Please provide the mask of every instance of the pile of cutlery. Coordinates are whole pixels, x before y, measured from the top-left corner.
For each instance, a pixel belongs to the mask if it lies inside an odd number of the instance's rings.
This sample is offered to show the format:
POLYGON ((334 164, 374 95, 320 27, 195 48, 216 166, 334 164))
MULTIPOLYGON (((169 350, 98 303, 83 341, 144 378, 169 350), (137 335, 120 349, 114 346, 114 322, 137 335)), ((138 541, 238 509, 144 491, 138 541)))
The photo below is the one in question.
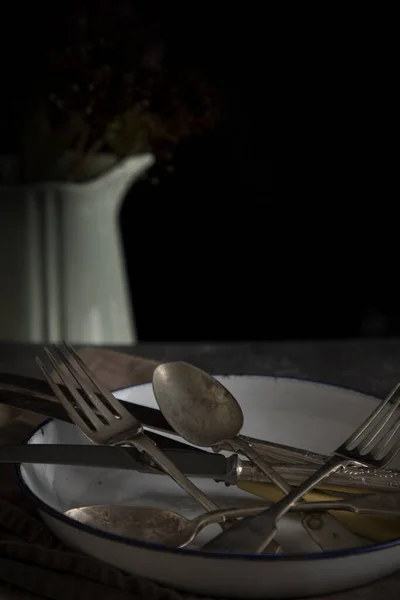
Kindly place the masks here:
MULTIPOLYGON (((166 363, 156 368, 153 377, 153 389, 160 411, 118 400, 103 385, 74 350, 66 342, 63 348, 56 346, 45 350, 51 370, 40 359, 36 359, 46 381, 0 373, 0 404, 75 423, 93 444, 83 448, 73 445, 51 445, 51 452, 47 444, 0 446, 0 462, 82 465, 132 470, 151 474, 169 476, 208 512, 186 528, 188 532, 183 541, 158 540, 180 548, 190 542, 202 528, 213 522, 221 524, 222 532, 203 548, 208 552, 275 552, 279 549, 275 539, 277 521, 290 510, 300 514, 319 512, 327 529, 336 528, 340 533, 341 547, 355 545, 357 536, 345 531, 328 510, 343 510, 358 513, 400 516, 400 472, 385 468, 400 449, 398 407, 400 403, 399 384, 347 441, 329 457, 291 447, 242 436, 243 414, 237 402, 224 386, 204 371, 183 362, 166 363), (191 481, 190 477, 209 478, 232 486, 245 482, 275 484, 284 495, 283 499, 271 505, 255 506, 246 510, 222 509, 191 481), (303 497, 316 486, 328 489, 348 488, 369 491, 362 494, 341 495, 342 500, 305 503, 303 497), (231 450, 231 456, 220 455, 220 450, 231 450), (181 441, 162 435, 174 433, 181 441)), ((77 507, 72 518, 99 520, 99 514, 90 507, 77 507)), ((153 516, 165 524, 165 531, 170 531, 170 522, 184 519, 168 510, 153 516)), ((322 532, 319 536, 304 527, 305 533, 311 535, 322 550, 328 549, 322 532)), ((139 539, 150 539, 154 532, 142 530, 142 526, 131 533, 139 539)), ((124 512, 113 507, 114 527, 118 529, 118 518, 122 519, 124 512)), ((360 545, 369 542, 358 537, 360 545)))

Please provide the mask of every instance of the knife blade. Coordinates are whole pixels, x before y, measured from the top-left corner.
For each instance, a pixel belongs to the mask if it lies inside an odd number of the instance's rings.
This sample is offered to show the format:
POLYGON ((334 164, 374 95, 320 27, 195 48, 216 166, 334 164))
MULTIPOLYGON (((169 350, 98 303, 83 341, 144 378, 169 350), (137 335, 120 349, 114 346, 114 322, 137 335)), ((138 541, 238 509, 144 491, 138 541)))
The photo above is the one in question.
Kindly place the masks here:
MULTIPOLYGON (((44 415, 49 417, 66 421, 70 421, 65 412, 62 406, 55 397, 47 382, 43 380, 12 374, 0 374, 0 403, 8 405, 22 410, 26 410, 44 415)), ((145 426, 169 433, 174 433, 172 428, 159 410, 135 404, 120 400, 124 407, 138 419, 145 426)), ((68 393, 64 385, 59 386, 64 393, 68 393)))

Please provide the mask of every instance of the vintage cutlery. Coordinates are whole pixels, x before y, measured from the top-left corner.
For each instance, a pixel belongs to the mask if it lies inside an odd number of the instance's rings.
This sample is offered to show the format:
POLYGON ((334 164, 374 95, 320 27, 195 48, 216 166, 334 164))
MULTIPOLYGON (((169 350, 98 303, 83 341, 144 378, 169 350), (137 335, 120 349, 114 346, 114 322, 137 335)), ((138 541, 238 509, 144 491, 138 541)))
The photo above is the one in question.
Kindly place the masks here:
MULTIPOLYGON (((210 478, 234 485, 240 482, 270 482, 269 478, 248 461, 232 456, 227 458, 218 454, 212 454, 150 431, 145 432, 153 440, 185 474, 189 476, 210 478)), ((348 487, 380 491, 400 488, 400 472, 393 470, 375 469, 353 466, 332 474, 323 484, 323 488, 348 487)), ((97 447, 89 448, 84 457, 80 455, 68 459, 68 454, 58 461, 57 452, 52 457, 55 464, 71 464, 126 469, 135 469, 124 453, 118 453, 117 449, 112 447, 103 448, 100 452, 97 447)), ((67 413, 53 395, 51 400, 42 397, 35 401, 29 396, 22 397, 12 394, 5 400, 0 398, 0 403, 10 404, 21 410, 25 410, 48 418, 52 418, 66 422, 72 422, 67 413)), ((0 462, 21 462, 49 464, 49 453, 39 451, 38 444, 28 452, 25 445, 8 445, 0 447, 0 462), (29 460, 35 456, 35 460, 29 460)), ((274 464, 274 468, 292 485, 298 485, 315 472, 314 464, 274 464)), ((149 472, 162 473, 154 464, 149 468, 149 462, 142 453, 143 470, 148 468, 149 472)), ((124 404, 131 408, 144 408, 139 405, 124 404)), ((46 381, 34 380, 46 386, 46 381)), ((133 449, 124 448, 128 453, 133 449)), ((322 462, 324 457, 319 455, 322 462)))
MULTIPOLYGON (((151 543, 157 543, 172 547, 182 548, 190 543, 205 527, 217 523, 225 522, 229 519, 243 517, 258 514, 265 509, 265 505, 241 508, 226 508, 202 514, 192 519, 188 519, 176 512, 165 509, 154 507, 107 505, 90 506, 73 508, 65 512, 66 516, 86 524, 126 537, 151 543)), ((298 504, 291 508, 291 511, 298 512, 317 513, 314 517, 314 521, 318 520, 319 541, 324 540, 324 546, 325 550, 337 548, 352 548, 364 545, 369 545, 371 542, 350 532, 342 526, 335 527, 334 536, 330 531, 325 522, 327 515, 320 512, 324 509, 324 502, 308 503, 304 508, 298 504)), ((399 506, 396 514, 400 514, 399 506)))
MULTIPOLYGON (((34 378, 29 378, 18 375, 0 373, 0 403, 20 409, 42 414, 49 417, 64 420, 70 420, 60 404, 46 381, 34 378)), ((320 465, 326 460, 325 456, 315 453, 271 442, 267 442, 246 436, 240 436, 246 441, 251 444, 256 451, 265 456, 271 461, 282 463, 287 462, 292 464, 310 463, 320 465)), ((144 427, 167 433, 175 433, 160 411, 155 409, 119 400, 119 402, 142 423, 144 427)), ((61 383, 60 389, 64 394, 68 391, 61 383)))
MULTIPOLYGON (((234 456, 227 458, 218 454, 212 454, 150 431, 146 431, 147 436, 152 438, 157 445, 162 448, 184 473, 190 476, 211 478, 235 485, 239 482, 269 482, 269 478, 262 473, 248 461, 244 461, 234 456)), ((0 374, 0 404, 5 404, 43 416, 67 422, 72 421, 52 392, 46 381, 14 375, 0 374), (3 386, 12 386, 5 391, 3 386)), ((394 470, 368 469, 361 466, 351 466, 331 475, 323 484, 323 488, 348 487, 380 491, 397 489, 400 485, 400 473, 394 470)), ((68 457, 57 461, 57 453, 54 457, 55 464, 78 464, 93 466, 128 469, 134 468, 125 454, 112 447, 102 448, 100 453, 99 447, 88 447, 85 457, 76 457, 69 462, 68 457)), ((39 448, 31 449, 29 455, 25 446, 1 446, 0 462, 48 463, 48 452, 39 454, 35 460, 30 460, 34 452, 39 452, 39 448)), ((274 464, 274 468, 292 485, 299 485, 316 470, 312 464, 295 463, 274 464)), ((120 401, 129 411, 145 409, 144 417, 154 426, 154 419, 165 420, 165 430, 172 431, 172 429, 158 410, 120 401)), ((321 464, 327 458, 322 455, 313 454, 321 464)), ((148 462, 142 453, 141 458, 144 462, 143 469, 147 469, 148 462)), ((149 468, 150 472, 160 473, 158 468, 149 468)), ((66 388, 60 384, 61 391, 67 392, 66 388)), ((124 448, 128 453, 133 449, 124 448)), ((162 427, 153 427, 163 431, 162 427)))
POLYGON ((301 485, 291 491, 287 496, 259 515, 243 519, 205 545, 204 550, 215 552, 252 553, 261 553, 273 539, 276 532, 276 523, 286 512, 308 492, 337 470, 353 462, 360 463, 377 468, 385 467, 400 452, 400 442, 398 433, 400 428, 400 418, 397 411, 400 404, 399 383, 371 414, 342 445, 337 448, 329 460, 301 485))
POLYGON ((107 389, 90 370, 80 357, 69 344, 65 343, 65 349, 68 354, 64 354, 57 346, 53 345, 54 356, 49 349, 45 349, 48 359, 68 391, 69 395, 63 393, 40 359, 36 360, 54 393, 70 416, 71 420, 75 423, 88 439, 96 444, 117 445, 131 445, 150 456, 152 460, 192 497, 208 511, 220 508, 207 495, 188 479, 152 440, 145 434, 141 424, 107 389), (81 388, 83 393, 78 392, 73 384, 74 379, 81 388), (71 363, 72 356, 81 372, 71 363), (93 385, 99 395, 93 394, 93 385), (65 367, 66 371, 61 370, 61 364, 65 367))

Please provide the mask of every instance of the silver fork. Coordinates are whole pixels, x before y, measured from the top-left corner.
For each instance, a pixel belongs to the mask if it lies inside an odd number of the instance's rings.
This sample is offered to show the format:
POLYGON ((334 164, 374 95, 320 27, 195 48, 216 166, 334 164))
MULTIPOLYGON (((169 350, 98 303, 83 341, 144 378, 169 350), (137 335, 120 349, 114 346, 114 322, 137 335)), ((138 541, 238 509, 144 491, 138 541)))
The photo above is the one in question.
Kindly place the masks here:
POLYGON ((331 474, 353 462, 376 468, 383 468, 400 452, 400 440, 397 434, 400 428, 400 417, 395 414, 400 404, 400 394, 395 398, 400 386, 400 382, 392 391, 346 441, 333 452, 331 458, 301 485, 294 489, 284 498, 265 511, 256 516, 243 519, 205 545, 202 550, 217 552, 248 553, 259 553, 263 551, 275 536, 277 529, 276 525, 278 520, 287 513, 294 504, 331 474), (385 414, 382 413, 393 399, 393 404, 385 414))
POLYGON ((187 478, 144 432, 142 425, 112 394, 99 380, 70 345, 64 342, 66 349, 79 366, 85 377, 75 368, 70 359, 57 346, 53 345, 54 353, 59 360, 45 347, 45 352, 52 366, 68 390, 70 398, 65 395, 40 359, 36 358, 38 364, 54 393, 67 412, 73 422, 77 425, 87 438, 96 444, 120 446, 124 444, 133 446, 145 453, 184 490, 208 511, 216 510, 220 507, 187 478), (73 378, 79 384, 81 391, 77 390, 73 383, 73 378), (89 385, 88 380, 97 390, 95 394, 89 385), (60 363, 66 367, 67 374, 61 370, 60 363))

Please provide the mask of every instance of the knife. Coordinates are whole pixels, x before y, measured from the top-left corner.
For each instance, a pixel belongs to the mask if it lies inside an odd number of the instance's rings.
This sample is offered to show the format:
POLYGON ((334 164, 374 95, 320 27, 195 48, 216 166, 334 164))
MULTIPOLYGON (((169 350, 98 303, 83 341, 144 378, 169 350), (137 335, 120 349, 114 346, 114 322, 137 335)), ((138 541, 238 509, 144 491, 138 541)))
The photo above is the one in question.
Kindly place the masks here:
MULTIPOLYGON (((0 374, 0 403, 9 406, 22 410, 26 410, 52 418, 71 422, 69 418, 45 381, 40 379, 11 374, 0 374)), ((267 457, 270 462, 307 463, 322 465, 328 458, 312 452, 293 448, 283 445, 260 440, 246 436, 241 436, 259 452, 267 457)), ((159 410, 120 400, 126 409, 132 414, 146 427, 163 432, 177 435, 159 410)), ((60 384, 62 391, 66 391, 64 386, 60 384)))
MULTIPOLYGON (((54 464, 134 470, 139 472, 165 475, 148 457, 134 448, 93 445, 33 444, 0 445, 0 463, 21 463, 54 464)), ((229 485, 236 485, 258 496, 260 488, 267 490, 262 484, 271 484, 267 476, 262 473, 249 461, 234 455, 227 457, 190 447, 152 432, 147 433, 177 467, 188 476, 209 479, 229 485)), ((369 491, 400 491, 400 472, 385 470, 353 469, 349 474, 344 470, 330 477, 324 484, 323 488, 327 490, 350 489, 363 489, 369 491)), ((292 485, 299 485, 316 470, 313 465, 286 465, 276 465, 277 471, 292 485)))

